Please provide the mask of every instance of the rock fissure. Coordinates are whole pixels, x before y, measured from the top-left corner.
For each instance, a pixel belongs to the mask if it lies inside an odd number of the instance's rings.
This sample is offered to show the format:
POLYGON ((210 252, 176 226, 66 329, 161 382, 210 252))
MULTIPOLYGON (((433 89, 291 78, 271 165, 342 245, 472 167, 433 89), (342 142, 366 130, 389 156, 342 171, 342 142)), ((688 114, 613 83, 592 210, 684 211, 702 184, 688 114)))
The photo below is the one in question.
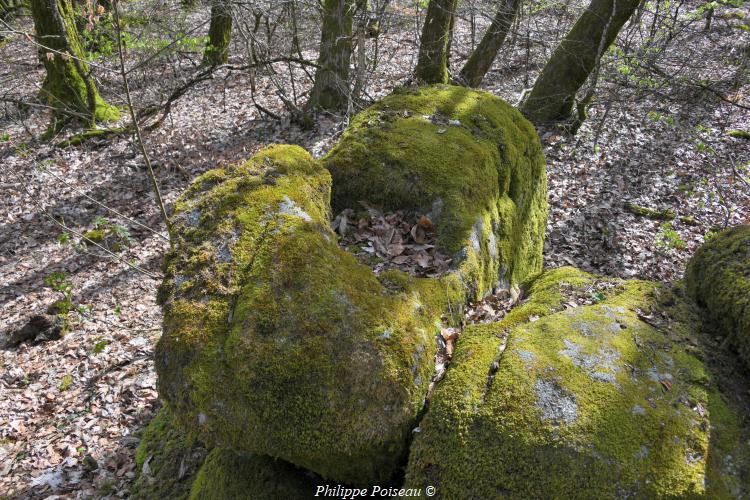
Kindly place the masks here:
POLYGON ((500 364, 508 342, 509 334, 506 330, 497 335, 500 340, 499 342, 497 355, 490 365, 488 371, 486 378, 485 385, 479 400, 479 405, 481 406, 485 404, 485 400, 493 384, 496 374, 500 368, 500 364))

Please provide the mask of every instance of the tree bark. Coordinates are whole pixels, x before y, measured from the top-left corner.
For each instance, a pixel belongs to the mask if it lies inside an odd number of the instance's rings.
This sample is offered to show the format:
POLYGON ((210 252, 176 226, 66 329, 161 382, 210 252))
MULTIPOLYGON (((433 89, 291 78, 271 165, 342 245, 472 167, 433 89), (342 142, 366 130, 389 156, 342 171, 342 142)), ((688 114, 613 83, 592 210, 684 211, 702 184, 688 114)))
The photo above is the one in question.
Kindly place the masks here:
MULTIPOLYGON (((11 0, 0 0, 0 20, 7 22, 11 20, 13 16, 13 5, 11 4, 11 0)), ((0 41, 5 39, 4 35, 0 34, 0 41)))
POLYGON ((515 19, 522 0, 501 0, 499 8, 490 26, 480 42, 460 72, 461 81, 471 87, 478 87, 492 64, 499 50, 502 46, 515 19))
POLYGON ((599 61, 603 52, 612 44, 620 30, 639 5, 640 0, 593 0, 554 52, 544 68, 522 106, 523 113, 536 124, 568 120, 571 116, 577 92, 585 82, 599 61))
POLYGON ((100 96, 83 56, 80 39, 76 28, 74 12, 70 0, 31 0, 30 4, 35 27, 37 41, 45 48, 39 48, 39 55, 46 71, 46 77, 40 93, 54 111, 47 135, 55 133, 72 120, 82 121, 86 126, 93 126, 95 122, 119 118, 119 111, 116 107, 106 104, 100 96))
POLYGON ((0 0, 0 18, 6 22, 11 20, 16 12, 21 9, 20 3, 16 0, 0 0))
POLYGON ((349 77, 352 47, 352 31, 354 4, 353 0, 325 0, 324 9, 324 14, 318 62, 319 67, 316 72, 310 98, 306 106, 308 110, 341 110, 346 108, 350 97, 349 77))
POLYGON ((415 71, 415 77, 418 82, 427 84, 440 83, 447 83, 449 80, 448 65, 453 19, 457 5, 457 0, 430 0, 425 21, 420 39, 420 45, 417 65, 415 71))
POLYGON ((214 66, 224 64, 228 61, 228 57, 229 45, 231 40, 232 20, 232 15, 230 6, 227 0, 214 0, 211 9, 211 14, 209 32, 209 39, 204 51, 202 64, 205 66, 214 66))
POLYGON ((369 16, 368 15, 368 0, 357 0, 357 11, 358 19, 356 33, 357 45, 356 66, 355 81, 354 88, 352 92, 352 97, 357 100, 363 91, 366 81, 367 66, 366 47, 366 42, 369 16))

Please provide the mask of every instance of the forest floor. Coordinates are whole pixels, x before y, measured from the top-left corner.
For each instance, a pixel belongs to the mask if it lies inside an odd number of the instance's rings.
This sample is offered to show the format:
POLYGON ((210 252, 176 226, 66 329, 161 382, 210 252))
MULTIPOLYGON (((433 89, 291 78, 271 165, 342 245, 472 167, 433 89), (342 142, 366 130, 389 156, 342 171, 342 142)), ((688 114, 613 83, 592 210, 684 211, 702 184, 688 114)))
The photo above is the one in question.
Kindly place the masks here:
MULTIPOLYGON (((69 330, 60 340, 0 350, 0 498, 82 498, 126 495, 135 475, 133 456, 140 432, 158 405, 156 379, 151 358, 160 331, 161 313, 155 299, 166 242, 160 235, 164 230, 141 157, 135 154, 129 137, 116 137, 63 149, 38 139, 49 119, 44 111, 28 111, 21 120, 0 119, 0 190, 0 333, 17 329, 31 314, 41 313, 70 290, 69 330), (83 244, 79 234, 93 230, 104 231, 103 249, 83 244), (48 277, 56 277, 57 292, 48 277)), ((749 141, 728 136, 726 130, 750 130, 750 117, 717 99, 699 107, 653 96, 633 102, 620 100, 608 109, 596 107, 575 138, 554 130, 540 132, 548 163, 550 213, 545 254, 546 266, 572 265, 605 275, 669 281, 681 279, 687 259, 710 232, 725 226, 750 222, 750 191, 740 176, 750 161, 749 141), (674 211, 676 218, 670 222, 634 214, 625 207, 628 202, 653 209, 674 211)), ((223 70, 176 101, 164 125, 145 136, 164 198, 170 205, 195 176, 211 168, 241 161, 269 143, 295 143, 321 157, 345 127, 345 119, 322 116, 310 132, 290 123, 264 119, 247 97, 248 76, 223 70)), ((370 98, 384 95, 406 79, 413 61, 413 32, 391 37, 381 51, 392 54, 369 79, 370 98)), ((515 48, 488 76, 483 88, 516 103, 529 75, 513 69, 525 55, 515 48)), ((0 56, 28 61, 19 95, 30 100, 43 76, 33 46, 11 43, 0 47, 0 56)), ((719 19, 710 51, 724 52, 737 45, 736 32, 723 29, 719 19)), ((284 115, 270 82, 258 79, 258 94, 270 110, 284 115)), ((153 90, 144 80, 135 84, 136 99, 146 100, 153 90)), ((609 96, 618 92, 615 83, 605 83, 609 96)), ((457 44, 458 61, 469 51, 457 44)))

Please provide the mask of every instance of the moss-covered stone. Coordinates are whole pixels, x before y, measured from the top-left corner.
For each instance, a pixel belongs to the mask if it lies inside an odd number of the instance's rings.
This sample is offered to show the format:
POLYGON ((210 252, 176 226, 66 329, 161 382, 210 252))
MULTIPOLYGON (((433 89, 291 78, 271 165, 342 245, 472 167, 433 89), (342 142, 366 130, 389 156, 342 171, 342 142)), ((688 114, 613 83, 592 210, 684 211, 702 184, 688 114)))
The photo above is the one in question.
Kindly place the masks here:
POLYGON ((709 317, 723 334, 730 337, 746 366, 750 369, 750 225, 741 225, 720 233, 698 249, 688 265, 685 277, 686 284, 690 293, 699 304, 707 309, 709 317))
POLYGON ((516 109, 491 94, 448 85, 437 85, 413 89, 401 89, 357 115, 352 121, 339 142, 322 161, 333 177, 333 205, 337 210, 356 206, 360 199, 390 209, 411 209, 429 215, 435 223, 439 245, 452 254, 460 275, 475 298, 484 294, 496 285, 507 287, 540 270, 547 209, 547 189, 544 159, 536 130, 516 109))
POLYGON ((714 382, 703 348, 694 338, 700 319, 693 314, 694 307, 677 291, 644 281, 618 282, 598 304, 562 309, 567 290, 588 286, 593 277, 568 268, 544 273, 530 284, 530 299, 503 322, 465 328, 445 378, 436 389, 412 446, 406 477, 406 487, 434 486, 441 498, 647 498, 680 497, 737 498, 750 494, 750 443, 747 429, 742 429, 739 395, 714 382))
POLYGON ((246 499, 250 500, 307 499, 313 496, 317 486, 322 481, 312 474, 282 461, 271 458, 249 454, 240 454, 227 450, 216 449, 211 451, 196 477, 189 495, 189 500, 209 500, 246 499))
POLYGON ((164 310, 164 332, 156 348, 159 393, 167 400, 184 428, 188 429, 209 446, 278 457, 331 479, 355 484, 382 483, 391 479, 407 452, 407 439, 425 398, 434 363, 435 335, 439 331, 441 314, 463 304, 463 288, 454 274, 442 280, 414 278, 394 270, 378 277, 339 247, 329 224, 330 175, 300 147, 278 145, 264 150, 237 168, 210 171, 199 178, 176 203, 174 219, 175 248, 166 256, 165 280, 159 292, 164 310))
POLYGON ((187 499, 196 472, 206 456, 206 450, 177 426, 168 407, 164 407, 156 415, 145 430, 136 453, 135 461, 137 469, 137 476, 131 495, 135 499, 187 499))

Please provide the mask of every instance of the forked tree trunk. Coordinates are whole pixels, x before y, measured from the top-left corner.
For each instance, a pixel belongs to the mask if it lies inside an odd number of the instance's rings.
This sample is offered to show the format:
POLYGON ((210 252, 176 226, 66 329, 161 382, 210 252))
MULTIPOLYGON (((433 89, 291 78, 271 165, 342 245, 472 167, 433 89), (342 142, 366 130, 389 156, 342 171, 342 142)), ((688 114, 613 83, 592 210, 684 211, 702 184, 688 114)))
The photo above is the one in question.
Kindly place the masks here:
POLYGON ((545 123, 568 120, 571 116, 577 92, 585 82, 597 64, 603 52, 612 44, 620 30, 639 5, 640 0, 593 0, 554 52, 544 68, 522 106, 523 113, 535 123, 545 123))
POLYGON ((318 62, 319 67, 316 72, 310 98, 307 104, 307 110, 339 110, 346 109, 350 97, 349 77, 352 47, 352 31, 354 4, 354 0, 325 0, 324 9, 324 14, 318 62))
POLYGON ((502 46, 515 19, 522 0, 501 0, 499 8, 490 26, 464 66, 459 74, 462 82, 471 87, 478 87, 494 61, 499 50, 502 46))
POLYGON ((228 61, 228 52, 231 39, 232 21, 232 16, 231 9, 228 0, 215 0, 212 4, 209 31, 209 38, 204 51, 202 64, 205 66, 214 66, 224 64, 228 61))
POLYGON ((415 77, 418 82, 427 84, 438 83, 447 83, 449 79, 448 65, 453 19, 457 5, 457 0, 430 0, 425 21, 420 39, 420 45, 417 65, 415 71, 415 77))
POLYGON ((53 116, 47 133, 49 135, 58 131, 68 122, 72 120, 80 121, 87 126, 92 126, 95 122, 119 118, 119 110, 103 101, 99 94, 87 65, 83 59, 84 54, 76 27, 73 8, 70 0, 31 0, 30 4, 35 27, 37 41, 46 48, 39 48, 40 58, 46 69, 46 77, 40 92, 43 98, 53 110, 53 116))

